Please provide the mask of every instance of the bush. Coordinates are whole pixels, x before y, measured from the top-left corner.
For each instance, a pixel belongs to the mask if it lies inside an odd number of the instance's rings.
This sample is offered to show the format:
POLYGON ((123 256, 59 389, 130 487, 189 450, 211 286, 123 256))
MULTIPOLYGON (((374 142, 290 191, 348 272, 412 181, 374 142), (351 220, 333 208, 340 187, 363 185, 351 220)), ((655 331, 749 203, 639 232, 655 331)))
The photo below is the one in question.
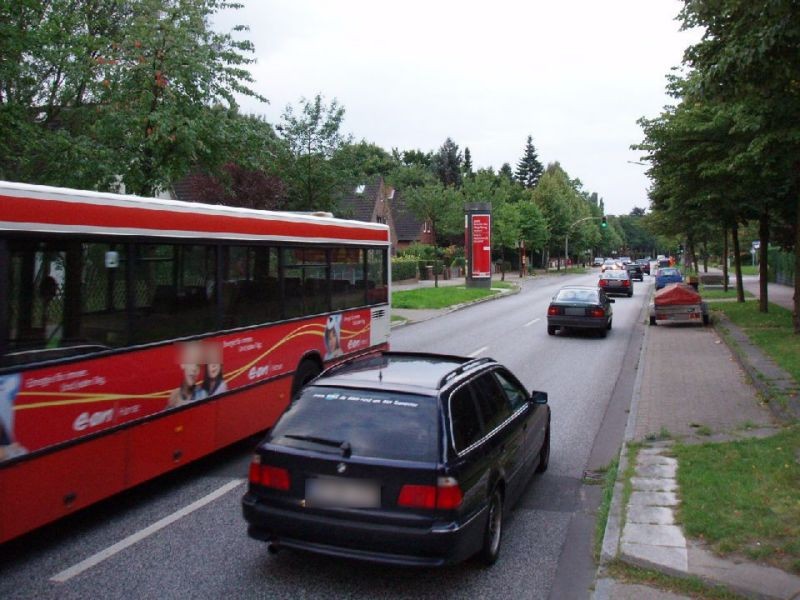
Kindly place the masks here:
POLYGON ((392 281, 398 281, 417 278, 417 260, 414 258, 401 258, 392 258, 392 281))
POLYGON ((412 243, 409 247, 402 251, 401 256, 404 257, 415 257, 424 260, 434 260, 437 256, 437 252, 435 246, 418 243, 412 243))

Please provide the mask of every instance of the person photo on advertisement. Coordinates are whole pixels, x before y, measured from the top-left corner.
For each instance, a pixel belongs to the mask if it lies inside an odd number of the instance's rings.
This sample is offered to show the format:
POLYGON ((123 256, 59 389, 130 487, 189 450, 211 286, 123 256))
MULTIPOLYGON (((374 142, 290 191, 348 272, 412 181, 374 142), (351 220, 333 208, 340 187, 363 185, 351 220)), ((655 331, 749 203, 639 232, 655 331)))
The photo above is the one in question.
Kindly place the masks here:
POLYGON ((179 353, 179 362, 182 373, 182 380, 180 386, 171 392, 168 402, 167 407, 171 408, 204 399, 208 393, 198 383, 203 362, 202 349, 201 345, 197 343, 189 343, 181 346, 179 353))

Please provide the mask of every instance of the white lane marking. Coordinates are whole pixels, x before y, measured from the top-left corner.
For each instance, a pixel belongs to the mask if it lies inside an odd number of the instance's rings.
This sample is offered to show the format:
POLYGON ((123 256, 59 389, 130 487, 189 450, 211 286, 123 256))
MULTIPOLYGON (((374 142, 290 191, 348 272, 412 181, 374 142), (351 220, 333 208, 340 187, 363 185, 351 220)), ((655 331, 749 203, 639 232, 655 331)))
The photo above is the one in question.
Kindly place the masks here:
POLYGON ((133 545, 204 506, 243 484, 245 479, 236 479, 226 484, 198 500, 107 548, 70 567, 51 577, 49 581, 62 583, 67 581, 127 548, 133 545))
POLYGON ((523 326, 528 327, 540 321, 541 319, 542 318, 537 318, 530 321, 523 326))
POLYGON ((488 346, 485 346, 478 349, 467 355, 468 357, 473 358, 484 352, 488 350, 488 346))

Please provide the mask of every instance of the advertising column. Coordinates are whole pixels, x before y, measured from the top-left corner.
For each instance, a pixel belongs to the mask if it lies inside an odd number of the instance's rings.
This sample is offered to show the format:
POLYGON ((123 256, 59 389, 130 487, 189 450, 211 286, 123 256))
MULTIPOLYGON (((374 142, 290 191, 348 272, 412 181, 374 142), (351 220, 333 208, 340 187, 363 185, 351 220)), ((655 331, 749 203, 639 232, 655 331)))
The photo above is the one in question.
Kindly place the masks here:
POLYGON ((467 262, 466 287, 474 287, 487 288, 491 287, 491 205, 487 203, 467 203, 465 207, 465 249, 467 262))

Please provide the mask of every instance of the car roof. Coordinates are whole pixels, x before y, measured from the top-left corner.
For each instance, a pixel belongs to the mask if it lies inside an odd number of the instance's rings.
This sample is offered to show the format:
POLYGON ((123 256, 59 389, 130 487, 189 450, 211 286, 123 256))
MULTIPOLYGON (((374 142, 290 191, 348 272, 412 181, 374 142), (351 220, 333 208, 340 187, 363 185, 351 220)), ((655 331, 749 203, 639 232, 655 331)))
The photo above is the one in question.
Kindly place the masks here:
POLYGON ((352 359, 326 370, 310 384, 315 386, 338 387, 394 391, 427 395, 434 395, 452 381, 485 365, 498 364, 492 359, 487 357, 475 359, 450 355, 404 352, 383 352, 381 353, 352 359))
POLYGON ((623 270, 608 270, 604 272, 599 276, 602 278, 627 278, 628 274, 627 269, 623 270))

